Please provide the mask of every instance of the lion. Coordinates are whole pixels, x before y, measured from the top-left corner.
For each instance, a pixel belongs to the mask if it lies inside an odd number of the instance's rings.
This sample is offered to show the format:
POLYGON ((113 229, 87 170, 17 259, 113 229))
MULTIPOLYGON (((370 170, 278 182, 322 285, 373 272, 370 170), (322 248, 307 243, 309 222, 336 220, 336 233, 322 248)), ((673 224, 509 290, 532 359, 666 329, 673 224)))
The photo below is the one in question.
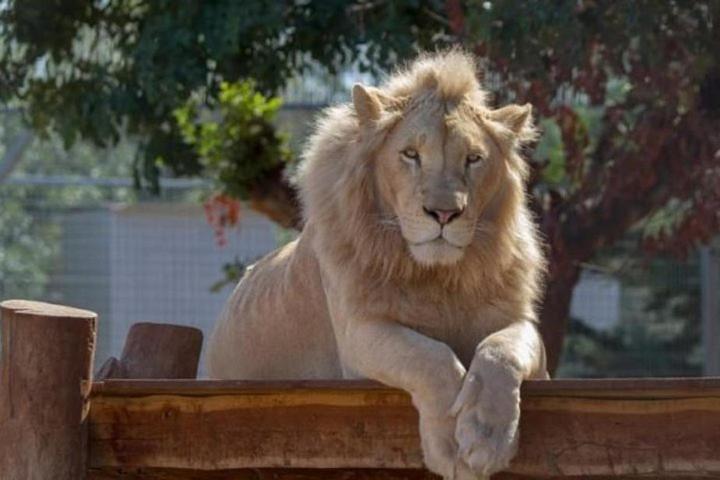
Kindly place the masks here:
POLYGON ((481 478, 507 467, 518 446, 519 386, 527 378, 547 378, 544 347, 536 326, 536 309, 545 263, 523 190, 528 169, 521 157, 521 148, 536 136, 530 105, 511 105, 493 110, 476 77, 476 66, 470 54, 457 50, 424 55, 392 75, 380 88, 354 85, 351 104, 330 107, 321 116, 304 154, 296 179, 304 214, 304 227, 298 239, 273 252, 248 269, 231 296, 209 342, 207 364, 210 377, 233 379, 319 379, 368 378, 408 391, 418 412, 425 466, 447 479, 481 478))

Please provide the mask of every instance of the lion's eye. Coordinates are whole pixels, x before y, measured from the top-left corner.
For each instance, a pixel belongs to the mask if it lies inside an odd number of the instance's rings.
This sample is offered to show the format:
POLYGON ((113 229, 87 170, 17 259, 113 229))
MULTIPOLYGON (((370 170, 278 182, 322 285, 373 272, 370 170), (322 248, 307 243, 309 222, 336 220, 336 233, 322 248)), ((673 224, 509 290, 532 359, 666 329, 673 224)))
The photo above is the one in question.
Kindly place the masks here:
POLYGON ((420 157, 419 152, 413 148, 409 147, 401 151, 401 155, 405 158, 412 161, 416 163, 419 163, 420 157))
POLYGON ((477 164, 483 160, 483 156, 479 154, 470 154, 466 157, 466 161, 468 165, 470 165, 477 164))

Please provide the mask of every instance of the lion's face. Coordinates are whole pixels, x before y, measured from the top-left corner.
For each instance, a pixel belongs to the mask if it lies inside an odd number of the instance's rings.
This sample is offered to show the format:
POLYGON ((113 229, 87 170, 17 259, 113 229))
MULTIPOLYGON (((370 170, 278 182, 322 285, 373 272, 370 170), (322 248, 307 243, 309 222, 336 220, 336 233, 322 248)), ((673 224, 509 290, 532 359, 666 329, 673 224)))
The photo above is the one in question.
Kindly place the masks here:
POLYGON ((397 222, 413 257, 417 262, 427 265, 448 265, 459 261, 467 248, 475 239, 481 226, 480 217, 500 184, 506 168, 498 147, 482 119, 467 104, 452 105, 445 102, 427 101, 419 108, 412 108, 389 132, 383 145, 378 152, 375 165, 376 181, 386 215, 391 216, 384 222, 397 222))
POLYGON ((523 186, 529 172, 519 149, 535 139, 530 105, 510 105, 495 109, 488 102, 488 95, 478 82, 475 65, 469 55, 456 51, 424 56, 405 69, 397 72, 379 87, 354 85, 351 104, 330 107, 320 118, 296 177, 312 247, 327 266, 358 275, 358 283, 366 279, 428 282, 422 287, 462 288, 476 292, 488 278, 494 283, 524 249, 528 257, 534 255, 534 232, 527 218, 523 186))

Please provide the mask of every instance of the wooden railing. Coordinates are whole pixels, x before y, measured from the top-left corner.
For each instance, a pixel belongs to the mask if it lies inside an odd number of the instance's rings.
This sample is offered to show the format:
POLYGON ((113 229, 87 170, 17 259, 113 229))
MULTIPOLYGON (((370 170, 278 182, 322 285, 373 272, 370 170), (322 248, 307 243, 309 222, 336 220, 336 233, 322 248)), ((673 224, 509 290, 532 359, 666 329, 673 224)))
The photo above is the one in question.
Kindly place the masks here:
MULTIPOLYGON (((96 316, 91 312, 28 302, 2 303, 2 382, 0 386, 0 479, 187 479, 286 478, 389 479, 434 477, 422 469, 416 412, 405 392, 366 381, 262 382, 111 378, 90 382, 96 316)), ((696 379, 633 379, 529 381, 522 386, 521 447, 508 472, 495 478, 704 478, 720 476, 720 378, 696 379)), ((188 372, 179 361, 199 353, 187 331, 180 333, 187 341, 182 349, 126 348, 122 359, 110 362, 117 373, 134 367, 136 374, 163 372, 156 365, 166 365, 167 371, 188 372), (138 368, 140 356, 149 369, 138 368)), ((142 338, 160 338, 146 325, 145 333, 127 341, 143 343, 142 338)))

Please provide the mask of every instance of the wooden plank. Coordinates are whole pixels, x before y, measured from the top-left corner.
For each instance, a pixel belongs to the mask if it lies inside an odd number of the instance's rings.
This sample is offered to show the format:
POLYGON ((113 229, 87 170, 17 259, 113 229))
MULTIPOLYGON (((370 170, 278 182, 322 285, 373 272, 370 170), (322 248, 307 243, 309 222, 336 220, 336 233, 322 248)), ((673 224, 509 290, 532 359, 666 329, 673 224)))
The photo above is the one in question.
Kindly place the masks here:
MULTIPOLYGON (((422 465, 417 428, 417 415, 406 393, 368 382, 329 382, 125 381, 113 380, 94 385, 90 419, 90 466, 100 473, 119 468, 202 470, 212 472, 286 468, 350 468, 420 469, 422 465)), ((521 445, 509 472, 536 478, 558 477, 647 476, 668 477, 720 474, 720 383, 719 379, 538 381, 525 384, 522 394, 521 445)))
MULTIPOLYGON (((682 398, 720 396, 720 377, 696 377, 694 378, 645 378, 579 379, 532 380, 524 382, 522 389, 522 398, 542 396, 564 397, 638 399, 682 398)), ((93 383, 93 395, 124 396, 163 394, 176 394, 186 396, 209 396, 221 394, 241 394, 249 392, 308 391, 323 389, 356 391, 375 390, 394 390, 377 382, 367 380, 255 381, 231 380, 159 380, 109 379, 93 383)))
POLYGON ((417 448, 416 413, 407 403, 398 401, 402 393, 357 395, 328 392, 319 392, 313 395, 261 394, 197 397, 164 396, 142 397, 96 397, 93 402, 91 417, 91 466, 138 466, 179 468, 222 469, 263 467, 332 468, 347 466, 362 468, 391 468, 416 467, 421 464, 420 452, 417 448))
POLYGON ((87 416, 95 338, 96 316, 93 312, 38 302, 13 300, 0 303, 2 314, 2 349, 0 383, 0 477, 4 480, 43 480, 47 479, 74 480, 85 478, 86 469, 87 433, 85 421, 87 416))

